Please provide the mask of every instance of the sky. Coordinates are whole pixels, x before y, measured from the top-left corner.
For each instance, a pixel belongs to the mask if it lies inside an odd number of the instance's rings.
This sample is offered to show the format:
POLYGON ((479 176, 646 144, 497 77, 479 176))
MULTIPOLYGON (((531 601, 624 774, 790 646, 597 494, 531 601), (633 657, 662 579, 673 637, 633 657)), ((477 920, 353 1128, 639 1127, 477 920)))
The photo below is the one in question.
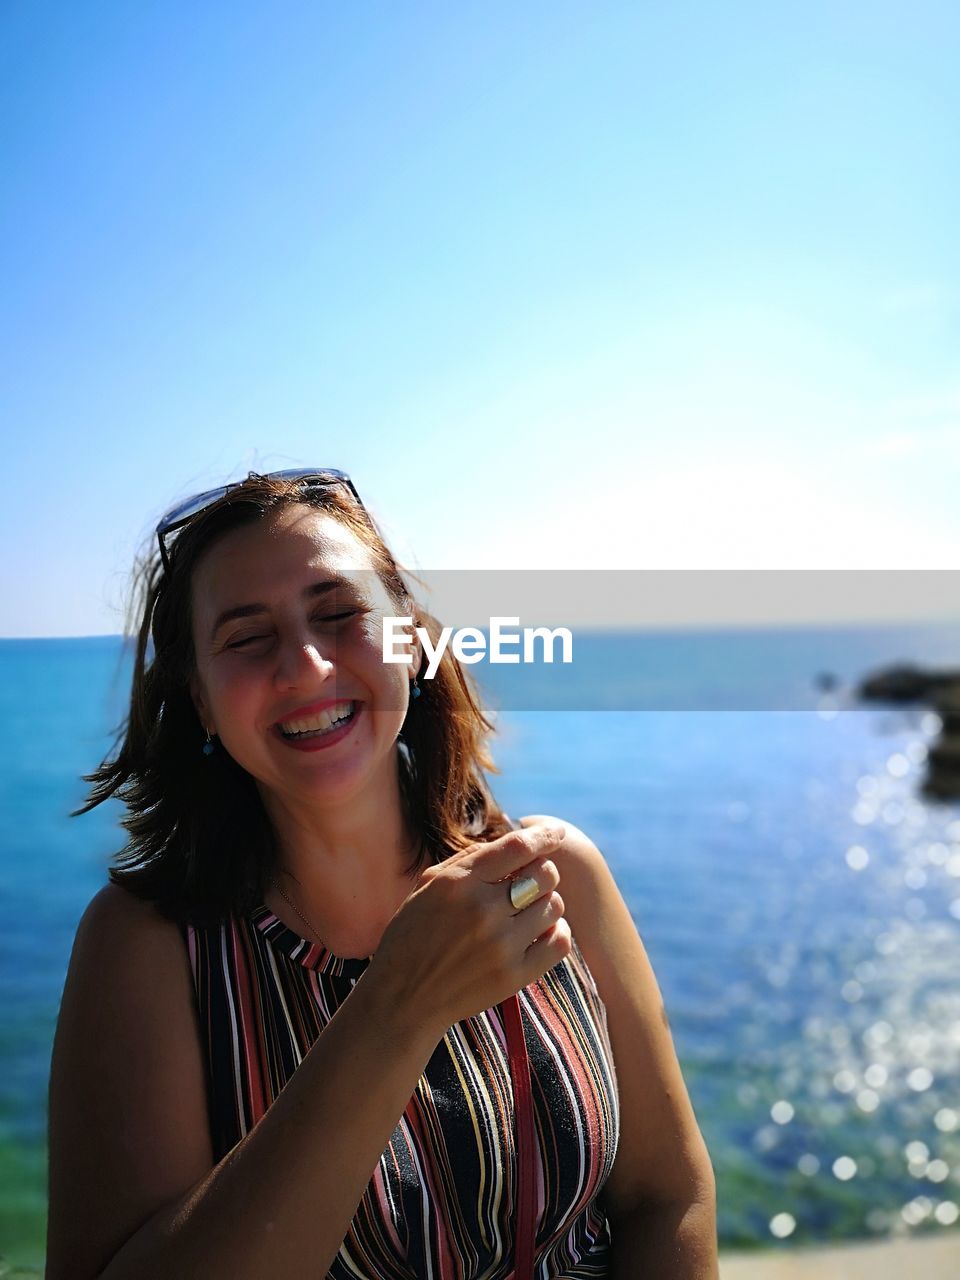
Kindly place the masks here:
MULTIPOLYGON (((960 11, 954 3, 487 3, 128 3, 7 0, 0 9, 0 400, 5 478, 0 636, 119 633, 134 555, 176 500, 255 470, 317 465, 347 470, 404 564, 418 570, 954 570, 960 563, 960 77, 960 11)), ((713 592, 714 620, 735 621, 735 607, 713 592)))

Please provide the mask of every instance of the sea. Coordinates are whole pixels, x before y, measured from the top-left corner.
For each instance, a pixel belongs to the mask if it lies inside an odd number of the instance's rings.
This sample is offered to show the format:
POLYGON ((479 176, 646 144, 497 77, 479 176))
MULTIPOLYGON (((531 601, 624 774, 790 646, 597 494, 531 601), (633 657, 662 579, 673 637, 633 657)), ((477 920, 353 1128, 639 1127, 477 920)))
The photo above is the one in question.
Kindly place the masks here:
MULTIPOLYGON (((717 1174, 720 1246, 787 1248, 805 1242, 951 1231, 960 1218, 960 802, 924 793, 927 756, 942 726, 932 706, 863 703, 856 690, 863 677, 902 662, 933 669, 960 668, 960 623, 902 625, 592 633, 575 637, 574 663, 562 673, 479 664, 471 669, 494 723, 490 785, 508 814, 549 813, 580 826, 602 850, 631 913, 657 979, 689 1094, 717 1174)), ((110 751, 129 699, 130 646, 112 638, 0 640, 0 895, 5 923, 0 941, 0 1275, 39 1274, 44 1253, 48 1072, 59 1002, 77 922, 124 840, 117 801, 76 819, 67 815, 87 797, 83 779, 110 751)), ((620 1061, 621 1079, 636 1068, 620 1061)))

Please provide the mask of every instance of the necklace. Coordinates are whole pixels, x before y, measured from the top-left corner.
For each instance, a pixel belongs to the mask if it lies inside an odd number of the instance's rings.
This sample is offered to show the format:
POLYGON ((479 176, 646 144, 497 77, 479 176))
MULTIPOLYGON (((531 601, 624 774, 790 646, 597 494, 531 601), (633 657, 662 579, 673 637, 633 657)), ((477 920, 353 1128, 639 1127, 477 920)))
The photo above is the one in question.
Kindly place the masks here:
POLYGON ((319 942, 320 936, 320 931, 315 928, 285 893, 276 879, 272 877, 271 882, 281 896, 303 922, 314 936, 315 940, 319 942))

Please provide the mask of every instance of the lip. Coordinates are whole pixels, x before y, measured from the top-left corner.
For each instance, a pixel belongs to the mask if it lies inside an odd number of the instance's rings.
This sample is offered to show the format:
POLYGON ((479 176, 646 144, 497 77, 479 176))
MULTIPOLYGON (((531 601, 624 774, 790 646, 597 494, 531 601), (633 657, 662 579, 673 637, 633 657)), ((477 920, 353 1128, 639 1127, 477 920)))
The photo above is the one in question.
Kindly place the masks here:
POLYGON ((361 704, 359 699, 342 696, 341 697, 331 698, 312 703, 285 714, 274 723, 275 728, 294 720, 300 719, 319 712, 333 706, 346 702, 352 702, 358 709, 361 704))
MULTIPOLYGON (((302 752, 315 752, 329 749, 353 732, 364 710, 364 704, 356 700, 348 700, 354 703, 355 710, 351 719, 329 734, 317 739, 296 740, 285 737, 278 724, 273 727, 274 736, 290 749, 302 752)), ((343 698, 334 701, 349 701, 343 698)))

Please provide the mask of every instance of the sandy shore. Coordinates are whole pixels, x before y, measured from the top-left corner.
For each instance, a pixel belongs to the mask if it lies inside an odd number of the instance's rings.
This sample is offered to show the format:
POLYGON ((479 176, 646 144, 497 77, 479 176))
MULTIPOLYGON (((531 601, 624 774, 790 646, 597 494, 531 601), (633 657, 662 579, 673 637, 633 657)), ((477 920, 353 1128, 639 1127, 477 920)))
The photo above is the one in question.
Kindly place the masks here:
POLYGON ((958 1280, 960 1276, 960 1230, 951 1230, 938 1237, 921 1238, 867 1243, 758 1252, 752 1254, 722 1253, 720 1264, 721 1280, 901 1280, 905 1276, 913 1280, 958 1280))

